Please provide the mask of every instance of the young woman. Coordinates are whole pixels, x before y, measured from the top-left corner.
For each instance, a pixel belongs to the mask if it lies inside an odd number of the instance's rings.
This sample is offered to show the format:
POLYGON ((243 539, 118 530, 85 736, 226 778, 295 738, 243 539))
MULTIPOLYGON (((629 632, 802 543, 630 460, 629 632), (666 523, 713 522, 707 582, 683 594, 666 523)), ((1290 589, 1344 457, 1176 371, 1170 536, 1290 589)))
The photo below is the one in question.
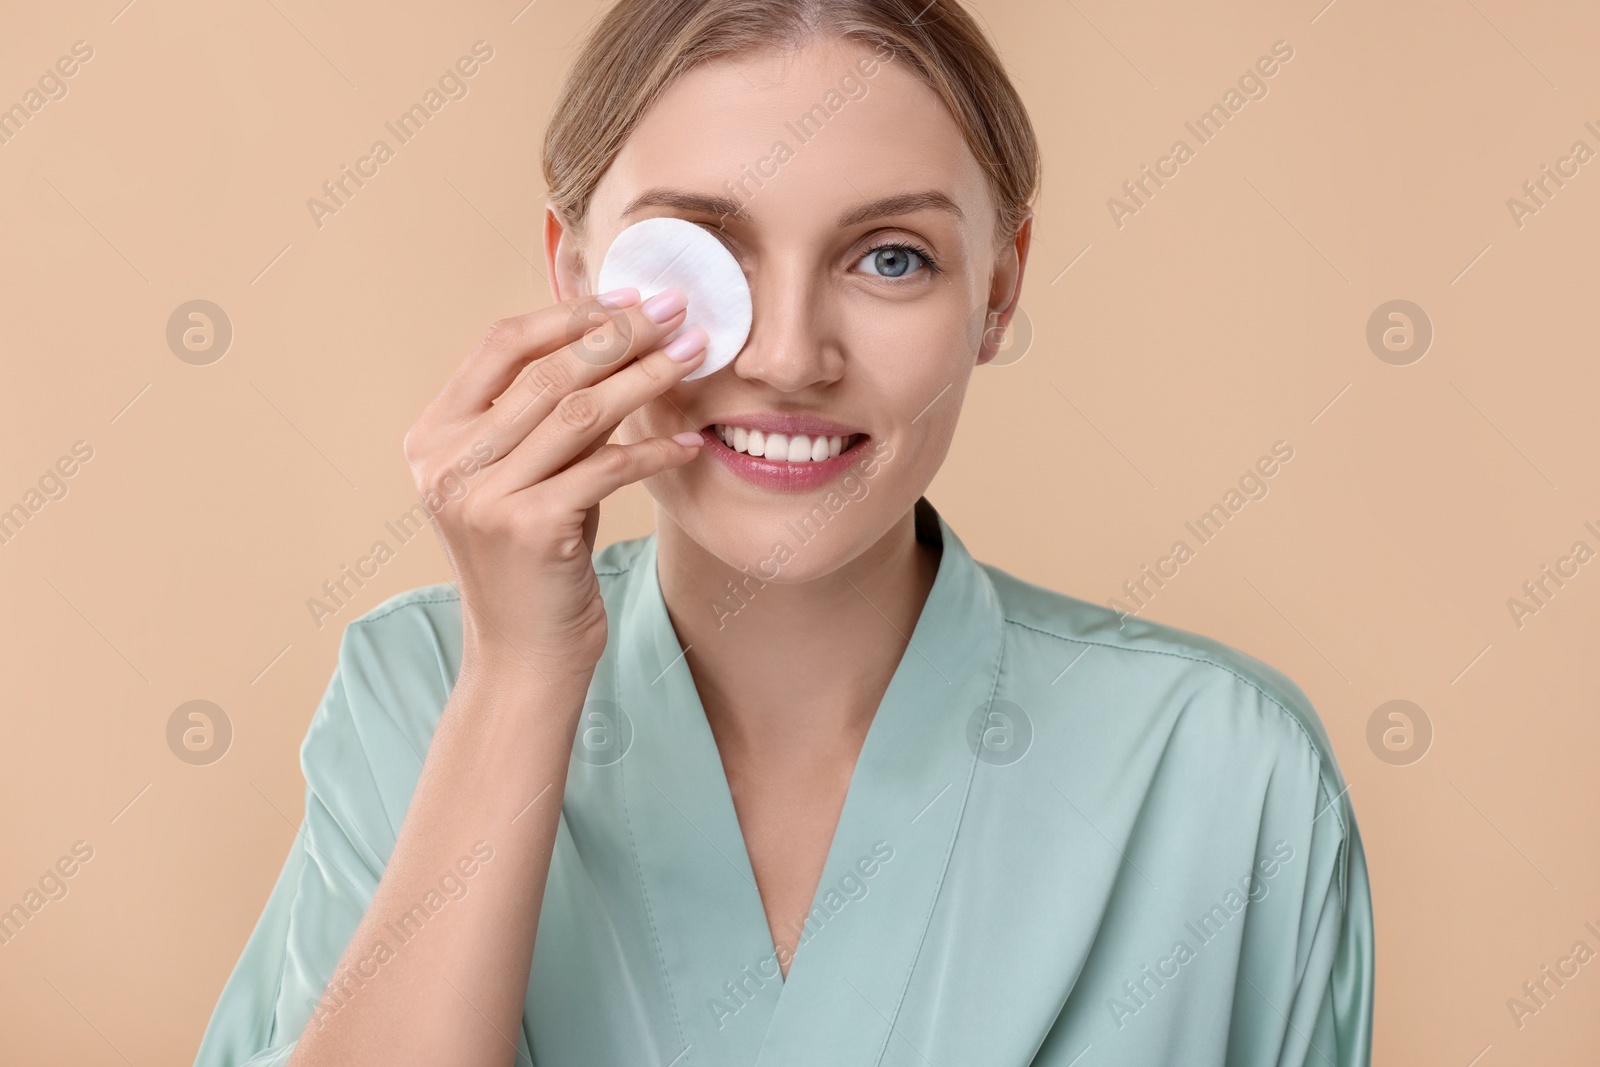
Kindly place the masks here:
POLYGON ((576 61, 547 132, 545 250, 555 305, 496 323, 408 433, 405 448, 457 581, 400 594, 346 628, 337 667, 301 749, 308 786, 304 826, 205 1033, 200 1065, 535 1064, 539 1067, 1153 1064, 1350 1066, 1369 1062, 1373 969, 1369 883, 1354 815, 1324 731, 1302 691, 1272 668, 1213 641, 1058 594, 977 562, 923 494, 945 458, 972 370, 992 358, 1021 292, 1039 166, 1031 125, 988 40, 953 0, 623 0, 603 15, 576 61), (731 366, 691 382, 706 339, 684 304, 682 291, 593 293, 601 256, 624 227, 663 214, 707 227, 747 274, 756 311, 749 339, 731 366), (656 533, 592 552, 602 499, 635 480, 655 499, 656 533))

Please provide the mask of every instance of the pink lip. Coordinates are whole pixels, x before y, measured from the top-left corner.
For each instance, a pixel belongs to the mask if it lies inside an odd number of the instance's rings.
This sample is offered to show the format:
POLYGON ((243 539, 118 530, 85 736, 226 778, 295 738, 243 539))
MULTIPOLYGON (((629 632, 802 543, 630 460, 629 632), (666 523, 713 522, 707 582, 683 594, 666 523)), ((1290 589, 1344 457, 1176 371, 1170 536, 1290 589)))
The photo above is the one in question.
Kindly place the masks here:
MULTIPOLYGON (((816 489, 834 480, 855 465, 870 437, 863 434, 856 443, 836 456, 819 462, 792 463, 759 457, 736 451, 724 443, 711 425, 701 431, 708 452, 731 471, 757 487, 782 492, 803 492, 816 489)), ((828 428, 812 429, 810 433, 846 436, 852 432, 826 421, 795 418, 790 422, 828 428)), ((728 419, 728 423, 766 431, 769 419, 775 425, 783 424, 781 419, 767 415, 747 423, 728 419)), ((809 431, 796 429, 786 432, 805 433, 809 431)))

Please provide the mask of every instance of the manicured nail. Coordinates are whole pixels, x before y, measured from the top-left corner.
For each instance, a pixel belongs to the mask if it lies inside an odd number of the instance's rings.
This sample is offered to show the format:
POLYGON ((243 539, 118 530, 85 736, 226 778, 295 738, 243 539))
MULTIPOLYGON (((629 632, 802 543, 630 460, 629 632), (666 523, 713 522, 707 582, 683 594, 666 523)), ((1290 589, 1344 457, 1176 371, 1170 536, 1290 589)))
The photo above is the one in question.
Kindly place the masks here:
POLYGON ((640 295, 637 289, 632 287, 625 287, 612 290, 600 295, 596 298, 603 306, 614 309, 631 306, 638 301, 640 295))
POLYGON ((705 348, 709 340, 708 334, 702 328, 694 327, 672 341, 663 348, 663 352, 672 360, 685 363, 705 348))
POLYGON ((684 432, 672 435, 673 439, 677 442, 686 446, 704 445, 704 438, 700 433, 690 432, 684 432))
POLYGON ((653 322, 660 324, 668 320, 687 307, 687 296, 681 289, 670 288, 644 301, 641 307, 644 315, 653 322))

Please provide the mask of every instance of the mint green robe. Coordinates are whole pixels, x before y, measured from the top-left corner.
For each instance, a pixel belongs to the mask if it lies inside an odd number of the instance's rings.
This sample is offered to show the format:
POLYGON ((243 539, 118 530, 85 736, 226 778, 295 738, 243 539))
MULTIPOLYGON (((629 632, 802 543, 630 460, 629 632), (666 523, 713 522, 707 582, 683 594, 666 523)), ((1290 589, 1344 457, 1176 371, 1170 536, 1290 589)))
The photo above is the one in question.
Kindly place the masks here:
MULTIPOLYGON (((917 503, 918 537, 944 545, 935 582, 864 743, 797 955, 783 980, 722 767, 657 581, 655 534, 607 546, 595 558, 611 627, 575 747, 536 943, 516 1062, 544 1067, 1007 1067, 1368 1065, 1373 1007, 1373 927, 1366 864, 1349 796, 1322 726, 1302 690, 1276 670, 1217 642, 1037 587, 977 561, 925 499, 917 503)), ((307 791, 303 826, 214 1012, 197 1057, 199 1066, 284 1064, 321 998, 390 856, 461 656, 460 600, 448 583, 401 593, 346 627, 335 671, 300 750, 307 791)))

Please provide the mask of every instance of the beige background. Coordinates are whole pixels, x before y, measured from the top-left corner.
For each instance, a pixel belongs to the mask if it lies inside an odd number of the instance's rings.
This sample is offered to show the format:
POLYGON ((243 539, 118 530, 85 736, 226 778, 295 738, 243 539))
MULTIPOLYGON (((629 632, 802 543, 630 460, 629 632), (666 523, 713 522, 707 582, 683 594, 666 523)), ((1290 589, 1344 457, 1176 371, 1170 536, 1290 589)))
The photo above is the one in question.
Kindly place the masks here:
MULTIPOLYGON (((1600 550, 1600 475, 1596 474, 1594 301, 1600 162, 1590 162, 1519 229, 1506 201, 1600 125, 1593 5, 1467 0, 1151 3, 988 0, 977 5, 1012 69, 1044 140, 1047 177, 1023 304, 1033 339, 977 373, 952 456, 928 494, 980 559, 1093 602, 1113 597, 1280 439, 1295 457, 1150 603, 1146 616, 1214 636, 1282 668, 1317 704, 1347 775, 1372 869, 1378 940, 1375 1063, 1491 1066, 1592 1062, 1600 1055, 1600 962, 1590 964, 1519 1030, 1505 1002, 1600 923, 1595 659, 1600 563, 1590 562, 1519 629, 1506 602, 1581 539, 1600 550), (1279 39, 1295 51, 1256 100, 1119 229, 1106 201, 1177 138, 1279 39), (1420 304, 1436 333, 1422 360, 1395 367, 1368 350, 1367 318, 1391 298, 1420 304), (1435 730, 1425 759, 1394 766, 1368 746, 1368 718, 1396 697, 1416 702, 1435 730)), ((555 87, 594 8, 584 0, 426 5, 277 0, 40 5, 9 0, 0 37, 0 107, 18 100, 79 39, 95 54, 0 152, 1 509, 17 503, 78 440, 94 455, 0 552, 5 672, 0 908, 14 903, 79 839, 95 856, 0 954, 0 1062, 186 1064, 286 854, 303 806, 297 749, 332 667, 342 624, 396 592, 448 576, 432 538, 413 540, 322 630, 312 625, 305 600, 369 549, 412 498, 401 434, 491 320, 550 302, 537 257, 540 134, 555 87), (305 203, 480 38, 495 56, 336 216, 315 227, 305 203), (220 305, 235 329, 226 357, 202 367, 178 360, 164 338, 173 309, 197 297, 220 305), (168 750, 166 721, 188 699, 216 701, 236 732, 223 760, 192 767, 168 750)), ((603 542, 648 532, 648 496, 635 490, 607 502, 603 542)))

